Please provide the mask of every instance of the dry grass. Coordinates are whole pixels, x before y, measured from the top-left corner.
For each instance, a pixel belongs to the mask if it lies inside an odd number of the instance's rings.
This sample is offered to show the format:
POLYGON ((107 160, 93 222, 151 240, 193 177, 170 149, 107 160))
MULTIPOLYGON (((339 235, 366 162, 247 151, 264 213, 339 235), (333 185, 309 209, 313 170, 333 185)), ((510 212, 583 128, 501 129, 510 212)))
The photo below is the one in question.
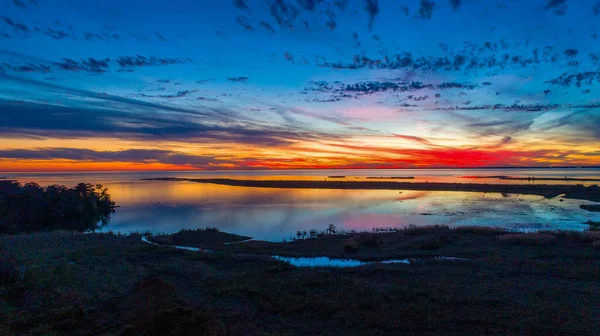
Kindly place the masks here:
POLYGON ((511 233, 509 234, 505 234, 498 236, 498 240, 503 243, 516 244, 522 245, 537 246, 546 246, 555 243, 556 237, 552 235, 541 233, 511 233))

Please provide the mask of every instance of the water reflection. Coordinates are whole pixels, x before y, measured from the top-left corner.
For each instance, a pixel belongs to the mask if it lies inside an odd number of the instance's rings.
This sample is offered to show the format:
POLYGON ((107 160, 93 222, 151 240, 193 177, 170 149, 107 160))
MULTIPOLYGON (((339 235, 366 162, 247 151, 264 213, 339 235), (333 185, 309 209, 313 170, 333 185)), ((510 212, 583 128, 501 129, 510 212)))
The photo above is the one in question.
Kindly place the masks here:
POLYGON ((441 261, 469 261, 469 259, 453 257, 447 257, 439 256, 441 257, 423 258, 399 259, 394 259, 368 262, 351 259, 343 259, 324 257, 294 257, 272 256, 275 259, 286 262, 297 267, 339 267, 343 268, 350 267, 355 267, 373 264, 403 264, 408 265, 416 263, 422 263, 428 260, 441 261))
MULTIPOLYGON (((549 229, 568 229, 581 230, 587 228, 583 223, 589 220, 598 220, 593 214, 579 209, 581 201, 571 200, 547 199, 537 196, 530 196, 453 192, 375 190, 275 189, 249 188, 185 182, 155 181, 140 181, 139 178, 158 175, 152 174, 111 173, 103 175, 98 173, 78 176, 49 174, 20 176, 22 182, 35 181, 41 184, 59 183, 70 185, 83 180, 103 184, 108 187, 113 199, 121 206, 104 229, 126 233, 136 231, 150 231, 154 233, 170 233, 185 228, 216 227, 224 231, 266 240, 282 241, 298 230, 323 229, 332 223, 340 229, 361 231, 379 227, 404 227, 410 225, 444 224, 449 225, 489 225, 522 230, 549 229)), ((360 172, 370 177, 374 172, 360 172)), ((402 176, 407 175, 407 171, 399 171, 402 176)), ((481 175, 482 171, 469 174, 481 175)), ((392 173, 385 171, 386 177, 392 173)), ((459 171, 454 174, 466 174, 459 171)))
POLYGON ((355 267, 362 266, 368 264, 367 262, 363 262, 358 260, 348 259, 337 259, 325 257, 313 257, 309 258, 301 257, 293 257, 271 256, 278 260, 286 262, 294 266, 299 267, 355 267))

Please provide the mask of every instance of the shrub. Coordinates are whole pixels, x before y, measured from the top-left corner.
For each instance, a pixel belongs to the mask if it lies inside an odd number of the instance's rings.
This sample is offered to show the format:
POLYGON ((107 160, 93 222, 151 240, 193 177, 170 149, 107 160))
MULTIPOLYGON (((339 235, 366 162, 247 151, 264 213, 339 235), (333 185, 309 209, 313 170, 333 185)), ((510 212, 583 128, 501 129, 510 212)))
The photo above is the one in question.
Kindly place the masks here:
POLYGON ((593 247, 596 249, 600 250, 600 240, 597 240, 593 242, 593 247))
POLYGON ((498 237, 498 240, 503 243, 518 244, 522 245, 537 246, 546 246, 551 244, 556 241, 556 237, 552 235, 541 233, 513 233, 509 234, 504 234, 498 237))

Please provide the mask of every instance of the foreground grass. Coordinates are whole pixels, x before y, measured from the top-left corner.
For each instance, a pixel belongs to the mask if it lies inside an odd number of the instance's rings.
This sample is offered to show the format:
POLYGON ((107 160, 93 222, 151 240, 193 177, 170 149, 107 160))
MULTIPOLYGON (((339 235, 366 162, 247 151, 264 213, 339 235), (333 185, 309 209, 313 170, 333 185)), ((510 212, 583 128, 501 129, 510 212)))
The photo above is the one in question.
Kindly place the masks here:
MULTIPOLYGON (((142 243, 139 236, 122 237, 106 234, 53 233, 2 237, 0 241, 0 335, 305 335, 309 334, 332 335, 344 334, 463 335, 468 334, 595 335, 600 329, 600 250, 593 246, 599 239, 590 233, 544 232, 534 236, 505 236, 510 233, 484 228, 465 228, 453 230, 446 227, 430 227, 378 234, 334 235, 288 243, 251 242, 222 246, 213 254, 184 251, 142 243), (344 269, 322 268, 318 269, 298 268, 255 254, 279 254, 293 256, 324 255, 372 260, 389 258, 442 255, 469 258, 468 262, 433 260, 413 265, 373 265, 344 269)), ((200 230, 185 239, 207 239, 200 230)), ((210 241, 217 239, 212 231, 210 241)))

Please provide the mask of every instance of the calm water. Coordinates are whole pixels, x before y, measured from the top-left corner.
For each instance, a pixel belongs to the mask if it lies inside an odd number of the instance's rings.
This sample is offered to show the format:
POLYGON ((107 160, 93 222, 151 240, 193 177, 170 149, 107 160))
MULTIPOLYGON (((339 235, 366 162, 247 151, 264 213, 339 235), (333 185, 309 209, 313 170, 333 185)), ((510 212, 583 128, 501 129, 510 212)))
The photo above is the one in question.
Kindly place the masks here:
POLYGON ((326 170, 267 172, 262 171, 236 172, 149 172, 47 173, 0 173, 0 175, 24 182, 34 181, 42 185, 55 184, 73 185, 79 182, 99 183, 108 187, 113 199, 121 206, 113 216, 108 226, 103 229, 124 232, 141 231, 174 232, 184 228, 215 226, 224 231, 250 236, 259 239, 278 240, 287 239, 298 230, 324 229, 331 223, 342 229, 369 230, 375 227, 404 227, 412 224, 417 225, 443 224, 452 225, 490 225, 519 230, 554 229, 570 229, 581 230, 587 228, 583 223, 589 219, 600 220, 599 215, 578 209, 583 202, 575 200, 545 199, 538 196, 504 195, 489 193, 366 190, 325 190, 248 188, 183 182, 153 181, 140 181, 141 178, 170 176, 177 177, 216 177, 278 179, 325 179, 329 176, 343 176, 347 179, 362 180, 369 176, 415 176, 411 181, 518 183, 550 183, 546 181, 533 182, 490 179, 469 179, 464 176, 561 177, 600 178, 600 169, 536 169, 482 170, 326 170))

